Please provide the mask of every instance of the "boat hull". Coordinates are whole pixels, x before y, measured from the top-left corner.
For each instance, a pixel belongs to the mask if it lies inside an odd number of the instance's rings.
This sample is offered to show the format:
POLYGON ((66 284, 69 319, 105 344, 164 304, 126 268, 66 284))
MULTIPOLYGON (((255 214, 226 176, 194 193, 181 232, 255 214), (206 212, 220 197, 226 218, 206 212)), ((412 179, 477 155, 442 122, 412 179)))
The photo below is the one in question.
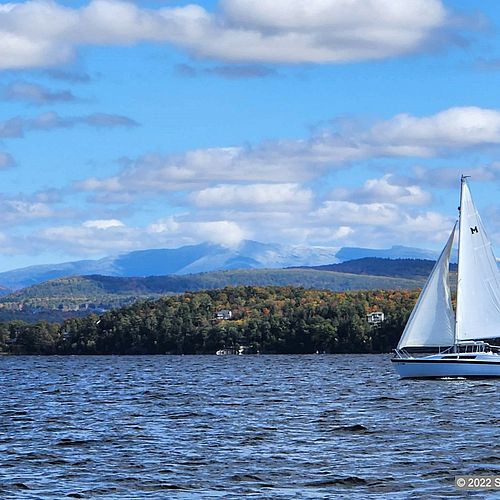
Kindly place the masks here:
POLYGON ((492 360, 462 360, 413 358, 403 359, 395 358, 391 360, 396 371, 401 378, 439 378, 450 377, 481 378, 500 377, 500 356, 496 356, 492 360))

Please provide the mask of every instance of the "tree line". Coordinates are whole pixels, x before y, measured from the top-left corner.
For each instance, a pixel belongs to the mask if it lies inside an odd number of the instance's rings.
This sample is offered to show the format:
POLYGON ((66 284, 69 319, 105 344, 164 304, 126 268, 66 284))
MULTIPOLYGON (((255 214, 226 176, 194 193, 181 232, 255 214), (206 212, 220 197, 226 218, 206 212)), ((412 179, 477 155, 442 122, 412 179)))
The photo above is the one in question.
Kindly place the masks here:
POLYGON ((418 295, 418 291, 390 290, 336 292, 290 287, 235 286, 221 289, 189 293, 140 302, 99 315, 93 314, 86 317, 76 317, 57 323, 42 321, 32 324, 18 321, 0 322, 0 352, 12 354, 212 354, 222 348, 236 348, 243 345, 250 352, 285 354, 306 353, 373 353, 388 352, 395 347, 418 295), (375 326, 368 323, 367 314, 375 311, 385 312, 385 322, 375 326), (230 310, 233 316, 228 320, 218 320, 215 315, 222 310, 230 310))

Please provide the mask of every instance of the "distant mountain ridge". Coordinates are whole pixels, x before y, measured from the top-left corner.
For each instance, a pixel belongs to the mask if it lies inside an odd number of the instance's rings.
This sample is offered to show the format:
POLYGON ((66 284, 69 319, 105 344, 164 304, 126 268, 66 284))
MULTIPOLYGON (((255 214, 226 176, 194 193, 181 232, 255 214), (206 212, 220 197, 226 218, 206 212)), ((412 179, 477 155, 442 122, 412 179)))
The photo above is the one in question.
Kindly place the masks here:
POLYGON ((398 259, 411 259, 436 260, 439 252, 429 250, 397 245, 387 249, 373 249, 353 247, 342 247, 336 255, 337 259, 342 262, 358 259, 367 258, 398 259))
POLYGON ((184 275, 153 276, 147 277, 115 277, 98 275, 66 277, 48 281, 22 289, 0 299, 0 320, 20 319, 30 322, 45 319, 59 321, 65 318, 96 313, 130 304, 142 299, 155 298, 167 295, 223 288, 227 286, 287 286, 338 291, 379 289, 377 290, 415 289, 421 287, 425 278, 405 278, 344 273, 312 269, 261 269, 231 270, 184 275))
POLYGON ((275 269, 279 268, 328 265, 363 257, 408 258, 420 258, 435 259, 438 253, 427 250, 399 246, 384 250, 348 247, 343 248, 294 246, 278 244, 262 243, 246 239, 238 248, 234 249, 210 243, 204 243, 171 249, 155 249, 136 251, 95 260, 85 260, 54 264, 32 266, 0 273, 0 286, 14 290, 37 284, 49 280, 71 276, 96 275, 127 277, 178 275, 240 269, 275 269))
MULTIPOLYGON (((366 257, 336 264, 300 267, 303 269, 313 269, 317 270, 376 276, 388 276, 398 278, 403 278, 416 279, 428 276, 435 264, 435 260, 421 259, 410 259, 406 258, 400 259, 395 259, 372 257, 366 257)), ((457 271, 457 264, 452 263, 450 266, 450 271, 457 271)))

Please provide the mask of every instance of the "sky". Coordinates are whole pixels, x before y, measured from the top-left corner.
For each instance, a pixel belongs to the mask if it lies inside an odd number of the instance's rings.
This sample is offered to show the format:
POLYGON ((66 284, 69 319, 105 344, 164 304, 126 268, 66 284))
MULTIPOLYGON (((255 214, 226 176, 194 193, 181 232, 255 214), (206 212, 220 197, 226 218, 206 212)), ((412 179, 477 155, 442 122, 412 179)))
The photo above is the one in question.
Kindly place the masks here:
POLYGON ((101 257, 139 249, 170 248, 207 241, 235 248, 245 239, 305 246, 386 248, 397 244, 439 250, 444 244, 457 216, 461 174, 471 175, 470 187, 496 251, 500 257, 500 4, 494 0, 404 0, 283 0, 129 1, 115 0, 67 1, 33 0, 25 2, 0 2, 0 271, 36 264, 101 257))

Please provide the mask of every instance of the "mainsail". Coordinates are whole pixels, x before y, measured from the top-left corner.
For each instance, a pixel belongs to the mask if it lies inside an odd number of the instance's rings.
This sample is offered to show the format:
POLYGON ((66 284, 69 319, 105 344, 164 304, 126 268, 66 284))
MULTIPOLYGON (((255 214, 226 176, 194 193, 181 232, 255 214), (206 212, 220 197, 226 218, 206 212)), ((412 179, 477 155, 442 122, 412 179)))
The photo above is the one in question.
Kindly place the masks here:
POLYGON ((500 275, 490 240, 489 240, 480 217, 474 205, 466 179, 462 178, 462 184, 460 208, 459 257, 457 295, 457 312, 456 337, 457 341, 495 338, 500 336, 500 275))
POLYGON ((431 347, 450 346, 454 344, 455 319, 451 302, 451 296, 449 284, 449 262, 452 249, 455 231, 455 225, 447 242, 427 281, 411 314, 397 348, 400 349, 408 347, 431 347))

